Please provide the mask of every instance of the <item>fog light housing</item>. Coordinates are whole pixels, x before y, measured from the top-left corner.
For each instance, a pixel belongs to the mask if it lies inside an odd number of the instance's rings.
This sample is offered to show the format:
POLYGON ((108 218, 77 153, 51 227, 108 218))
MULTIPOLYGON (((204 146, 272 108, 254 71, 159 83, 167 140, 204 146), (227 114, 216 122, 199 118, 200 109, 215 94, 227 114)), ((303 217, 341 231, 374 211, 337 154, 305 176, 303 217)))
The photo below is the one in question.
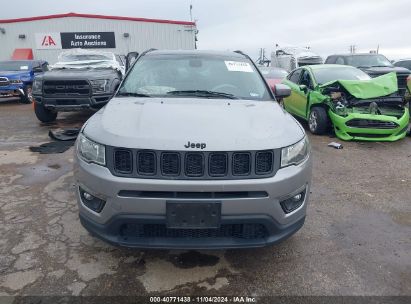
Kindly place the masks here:
POLYGON ((282 208, 285 213, 290 213, 295 210, 299 208, 303 203, 305 198, 306 190, 304 189, 305 190, 297 194, 291 196, 279 202, 282 208))
POLYGON ((100 213, 104 207, 106 202, 103 200, 94 196, 80 187, 79 186, 79 191, 82 203, 88 208, 92 210, 97 213, 100 213))

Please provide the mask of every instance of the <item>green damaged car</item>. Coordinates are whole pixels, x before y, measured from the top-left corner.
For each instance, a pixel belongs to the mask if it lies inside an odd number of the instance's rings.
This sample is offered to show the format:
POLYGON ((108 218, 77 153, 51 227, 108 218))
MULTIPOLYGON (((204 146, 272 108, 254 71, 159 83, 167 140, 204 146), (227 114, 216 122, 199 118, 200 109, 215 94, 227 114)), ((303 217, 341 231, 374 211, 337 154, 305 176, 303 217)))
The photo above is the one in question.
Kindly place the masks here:
POLYGON ((391 141, 398 140, 406 136, 409 122, 409 110, 403 98, 398 93, 397 78, 395 72, 372 78, 362 71, 354 67, 342 65, 325 65, 318 65, 304 66, 291 72, 283 82, 291 88, 291 95, 281 102, 284 108, 290 113, 308 121, 309 130, 315 134, 325 134, 331 125, 334 129, 335 135, 344 140, 391 141))

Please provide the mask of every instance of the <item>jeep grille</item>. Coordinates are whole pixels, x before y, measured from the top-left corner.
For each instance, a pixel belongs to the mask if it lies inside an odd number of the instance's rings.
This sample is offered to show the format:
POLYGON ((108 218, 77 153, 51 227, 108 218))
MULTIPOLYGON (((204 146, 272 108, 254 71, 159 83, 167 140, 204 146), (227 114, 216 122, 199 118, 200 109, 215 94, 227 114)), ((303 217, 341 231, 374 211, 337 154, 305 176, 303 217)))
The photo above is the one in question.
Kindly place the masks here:
POLYGON ((107 155, 107 165, 113 175, 117 176, 134 178, 175 179, 242 179, 261 178, 273 176, 280 167, 280 150, 249 151, 227 152, 206 152, 172 151, 143 150, 135 149, 117 148, 108 146, 106 151, 107 155))

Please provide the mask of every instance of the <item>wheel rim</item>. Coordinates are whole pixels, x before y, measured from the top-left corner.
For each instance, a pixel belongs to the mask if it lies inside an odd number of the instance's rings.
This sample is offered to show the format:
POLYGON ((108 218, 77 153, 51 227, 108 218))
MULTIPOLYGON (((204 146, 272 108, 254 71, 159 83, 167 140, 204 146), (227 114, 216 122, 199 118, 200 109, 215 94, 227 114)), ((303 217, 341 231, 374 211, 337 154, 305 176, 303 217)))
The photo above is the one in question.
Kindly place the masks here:
POLYGON ((318 117, 316 112, 312 111, 311 113, 310 111, 309 122, 309 127, 311 132, 312 130, 312 132, 316 130, 318 123, 317 124, 317 119, 318 117))

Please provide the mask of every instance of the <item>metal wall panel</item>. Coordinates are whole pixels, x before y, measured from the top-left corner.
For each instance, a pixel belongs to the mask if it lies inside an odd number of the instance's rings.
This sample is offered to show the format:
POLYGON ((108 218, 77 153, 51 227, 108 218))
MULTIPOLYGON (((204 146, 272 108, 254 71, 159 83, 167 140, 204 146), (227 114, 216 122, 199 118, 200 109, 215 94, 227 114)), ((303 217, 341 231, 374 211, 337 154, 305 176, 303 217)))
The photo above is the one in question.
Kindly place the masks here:
POLYGON ((149 48, 166 49, 195 49, 195 26, 179 24, 161 23, 136 21, 116 20, 76 17, 61 18, 9 23, 0 23, 0 28, 6 30, 4 34, 0 32, 0 60, 9 60, 15 48, 32 48, 33 50, 35 59, 43 59, 48 61, 52 64, 56 62, 58 54, 63 50, 44 50, 36 49, 35 36, 36 33, 77 32, 114 32, 116 39, 116 49, 99 49, 110 51, 124 55, 131 51, 141 52, 149 48), (25 39, 18 38, 21 34, 26 35, 25 39), (129 33, 129 38, 124 37, 124 33, 129 33))

